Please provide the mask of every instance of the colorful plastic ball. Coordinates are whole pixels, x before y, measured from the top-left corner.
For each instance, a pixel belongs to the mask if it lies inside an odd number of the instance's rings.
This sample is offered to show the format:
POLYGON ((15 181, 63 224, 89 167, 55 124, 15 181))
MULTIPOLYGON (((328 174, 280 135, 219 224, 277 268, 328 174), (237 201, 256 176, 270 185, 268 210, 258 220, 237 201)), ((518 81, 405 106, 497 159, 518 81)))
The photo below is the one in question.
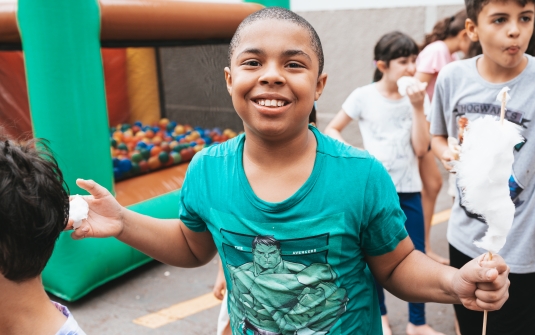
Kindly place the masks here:
POLYGON ((144 126, 143 125, 142 130, 145 132, 149 131, 147 130, 152 130, 152 127, 148 126, 148 125, 144 126))
POLYGON ((163 141, 161 137, 159 136, 154 136, 153 140, 152 138, 152 142, 155 146, 159 146, 162 142, 163 141))
POLYGON ((154 146, 154 144, 150 143, 148 144, 147 145, 147 149, 150 151, 154 146))
POLYGON ((123 132, 131 128, 132 127, 128 124, 122 124, 121 127, 121 129, 123 132))
POLYGON ((162 150, 163 151, 168 153, 172 150, 171 149, 168 143, 166 142, 162 142, 162 144, 160 146, 162 150))
POLYGON ((144 160, 148 160, 150 157, 150 152, 149 150, 145 148, 141 148, 139 151, 141 155, 144 160))
POLYGON ((179 124, 180 125, 177 125, 174 129, 175 134, 180 135, 184 134, 185 131, 183 126, 179 124))
POLYGON ((161 129, 157 126, 153 126, 152 129, 154 133, 158 133, 160 130, 161 129))
POLYGON ((143 125, 141 121, 137 121, 133 124, 141 128, 143 125))
POLYGON ((200 151, 204 148, 204 144, 200 144, 196 145, 193 149, 195 152, 196 153, 200 151))
POLYGON ((191 148, 186 148, 181 150, 180 153, 181 156, 183 161, 190 161, 194 155, 195 154, 194 150, 190 147, 191 148))
POLYGON ((132 162, 128 159, 121 159, 119 163, 119 170, 123 173, 129 172, 131 170, 132 166, 132 162))
POLYGON ((205 144, 210 145, 212 143, 212 139, 209 137, 204 137, 203 139, 205 143, 205 144))
POLYGON ((168 162, 170 158, 169 154, 167 152, 163 151, 164 152, 159 153, 158 157, 160 161, 160 162, 164 164, 168 162))
POLYGON ((111 145, 113 148, 117 148, 117 140, 113 138, 111 138, 110 141, 111 145))
POLYGON ((198 143, 194 141, 192 141, 188 144, 192 147, 195 147, 198 143))
POLYGON ((147 172, 149 169, 148 162, 146 161, 142 161, 138 163, 139 167, 141 172, 147 172))
POLYGON ((147 144, 144 142, 141 141, 137 143, 136 147, 139 148, 147 148, 147 144))
POLYGON ((157 146, 155 146, 150 149, 150 156, 153 157, 158 156, 162 151, 161 147, 157 146))
POLYGON ((118 143, 117 149, 118 149, 122 151, 128 151, 128 148, 126 144, 124 143, 120 143, 119 145, 118 143))
POLYGON ((138 163, 143 160, 143 156, 140 152, 136 152, 132 154, 131 158, 132 162, 137 163, 138 163))
POLYGON ((158 125, 161 128, 166 128, 169 123, 170 123, 169 119, 165 118, 163 118, 159 120, 158 125))
POLYGON ((174 151, 170 153, 170 155, 172 159, 174 164, 177 164, 181 162, 181 156, 178 152, 174 152, 174 151))
POLYGON ((150 157, 148 161, 148 166, 150 170, 155 170, 161 167, 161 163, 158 157, 150 157))
POLYGON ((153 130, 149 128, 150 129, 145 130, 145 136, 150 139, 154 137, 155 133, 153 130))
POLYGON ((119 162, 121 161, 117 158, 116 157, 112 158, 113 167, 115 168, 119 167, 119 162))

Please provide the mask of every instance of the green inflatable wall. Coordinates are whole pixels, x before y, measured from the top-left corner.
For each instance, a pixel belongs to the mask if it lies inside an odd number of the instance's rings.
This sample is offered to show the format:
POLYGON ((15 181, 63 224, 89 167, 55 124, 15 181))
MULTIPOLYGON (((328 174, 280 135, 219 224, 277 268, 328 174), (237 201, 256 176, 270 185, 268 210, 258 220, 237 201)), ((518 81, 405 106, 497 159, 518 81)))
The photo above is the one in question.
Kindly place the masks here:
MULTIPOLYGON (((86 193, 75 184, 76 178, 93 179, 113 192, 113 182, 102 61, 100 50, 100 14, 97 0, 18 0, 18 21, 22 39, 34 136, 48 140, 68 184, 71 194, 86 193)), ((100 285, 129 271, 151 260, 149 257, 113 238, 76 241, 72 240, 68 231, 60 235, 53 254, 42 275, 44 287, 50 292, 68 301, 76 300, 100 285)), ((129 207, 138 212, 160 218, 176 218, 179 198, 179 190, 129 207)))

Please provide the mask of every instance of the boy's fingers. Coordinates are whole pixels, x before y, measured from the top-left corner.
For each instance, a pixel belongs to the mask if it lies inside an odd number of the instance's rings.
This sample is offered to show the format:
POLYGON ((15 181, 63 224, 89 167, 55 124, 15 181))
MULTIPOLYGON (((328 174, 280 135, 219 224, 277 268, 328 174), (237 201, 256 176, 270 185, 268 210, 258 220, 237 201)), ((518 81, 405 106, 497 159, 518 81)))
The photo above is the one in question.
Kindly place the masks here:
POLYGON ((94 181, 92 180, 88 180, 80 179, 80 178, 76 180, 76 184, 81 188, 87 191, 96 199, 102 198, 108 195, 109 191, 94 181))
POLYGON ((504 296, 508 296, 508 290, 510 285, 510 281, 506 279, 503 284, 496 288, 489 283, 477 284, 478 289, 475 292, 476 297, 481 300, 487 302, 497 302, 503 300, 504 296))
POLYGON ((90 230, 89 223, 88 225, 87 220, 84 220, 79 228, 75 230, 71 233, 71 237, 76 240, 82 239, 89 236, 88 235, 90 230))

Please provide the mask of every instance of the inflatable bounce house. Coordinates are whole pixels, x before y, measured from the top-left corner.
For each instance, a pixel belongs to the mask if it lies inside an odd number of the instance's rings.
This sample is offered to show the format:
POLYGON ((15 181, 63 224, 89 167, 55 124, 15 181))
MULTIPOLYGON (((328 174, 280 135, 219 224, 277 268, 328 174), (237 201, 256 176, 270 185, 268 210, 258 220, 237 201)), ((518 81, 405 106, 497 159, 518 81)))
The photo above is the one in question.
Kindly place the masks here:
MULTIPOLYGON (((120 203, 139 213, 161 218, 176 218, 180 191, 187 164, 175 165, 123 181, 115 181, 113 171, 114 162, 110 153, 110 137, 117 124, 138 126, 142 130, 143 124, 156 124, 166 109, 163 101, 166 93, 162 88, 162 72, 160 61, 164 57, 158 54, 158 47, 222 45, 224 50, 240 22, 249 14, 263 7, 259 4, 247 3, 212 3, 169 0, 14 0, 0 2, 0 130, 18 139, 25 133, 30 137, 47 139, 61 167, 71 194, 86 193, 75 185, 76 178, 93 179, 115 194, 120 203)), ((113 238, 73 241, 67 231, 60 236, 53 255, 43 273, 43 283, 48 291, 68 301, 76 300, 100 285, 149 261, 149 257, 113 238)), ((266 5, 288 6, 288 1, 264 1, 266 5)), ((164 120, 162 128, 170 127, 174 137, 176 125, 164 120)), ((187 140, 199 140, 200 135, 187 140)))

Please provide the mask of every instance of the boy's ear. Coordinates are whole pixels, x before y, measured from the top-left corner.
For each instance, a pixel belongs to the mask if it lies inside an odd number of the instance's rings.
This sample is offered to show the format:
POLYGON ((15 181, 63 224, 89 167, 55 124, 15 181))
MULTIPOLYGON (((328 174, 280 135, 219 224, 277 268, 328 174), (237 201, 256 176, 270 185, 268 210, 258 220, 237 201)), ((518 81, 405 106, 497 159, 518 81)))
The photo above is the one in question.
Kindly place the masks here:
POLYGON ((468 18, 465 23, 465 29, 467 34, 471 41, 476 42, 479 40, 478 32, 477 29, 477 25, 472 20, 468 18))
POLYGON ((225 67, 224 69, 225 75, 225 79, 228 93, 231 95, 232 95, 232 81, 230 69, 229 67, 225 67))
POLYGON ((327 79, 327 75, 326 73, 322 73, 318 78, 315 94, 315 100, 318 100, 322 93, 325 87, 327 79))

